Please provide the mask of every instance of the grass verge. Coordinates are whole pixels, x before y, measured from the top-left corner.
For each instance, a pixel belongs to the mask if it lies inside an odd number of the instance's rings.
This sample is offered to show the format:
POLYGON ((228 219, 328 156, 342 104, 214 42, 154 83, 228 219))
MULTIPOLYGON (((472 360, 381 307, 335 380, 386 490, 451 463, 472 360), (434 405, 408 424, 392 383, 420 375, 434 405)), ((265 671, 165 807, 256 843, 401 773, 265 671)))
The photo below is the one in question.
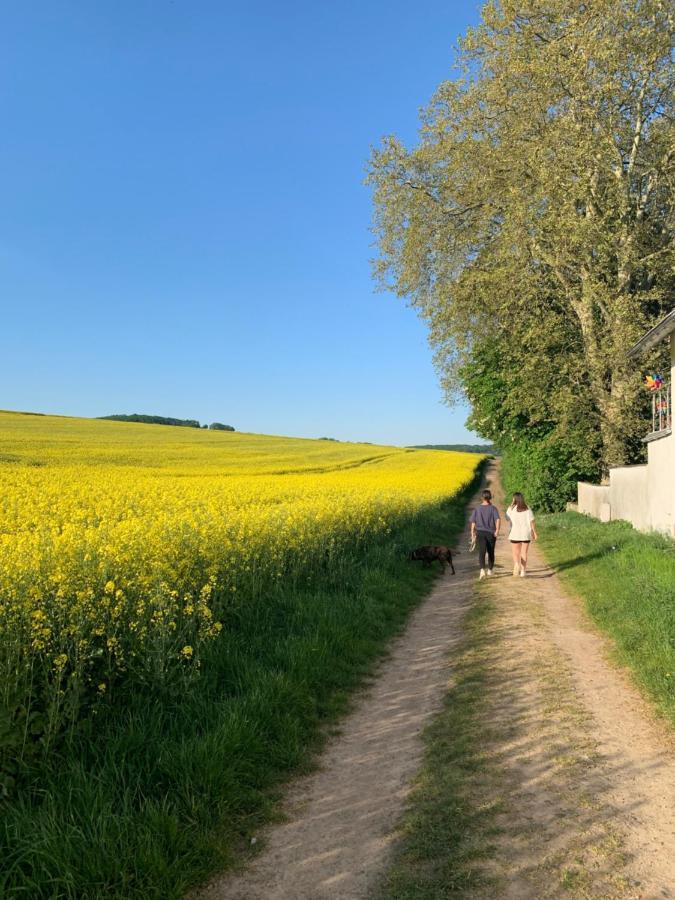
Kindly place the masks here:
POLYGON ((26 780, 20 792, 0 805, 0 896, 7 898, 134 898, 172 900, 216 871, 235 864, 260 826, 276 814, 281 785, 291 774, 309 766, 329 723, 345 711, 351 694, 381 656, 392 636, 403 628, 409 614, 429 590, 436 573, 407 563, 403 550, 422 543, 452 543, 463 527, 465 506, 480 480, 480 470, 472 484, 453 500, 401 528, 388 542, 370 547, 336 571, 317 578, 311 589, 277 590, 262 602, 237 605, 203 664, 203 674, 195 685, 161 694, 140 691, 111 706, 26 780))
POLYGON ((542 517, 540 526, 541 538, 540 544, 550 564, 555 567, 564 581, 583 598, 594 622, 614 639, 617 660, 629 667, 639 685, 643 687, 662 713, 675 725, 675 544, 664 536, 640 533, 624 522, 603 523, 576 513, 569 512, 542 517))
POLYGON ((465 640, 453 665, 453 683, 444 701, 444 707, 425 731, 425 757, 401 827, 400 839, 394 852, 394 858, 380 891, 379 900, 431 900, 462 895, 465 891, 480 886, 487 887, 488 877, 486 870, 479 862, 489 854, 495 816, 499 810, 499 800, 488 793, 484 802, 476 802, 485 787, 484 773, 491 771, 492 761, 487 758, 486 711, 488 700, 488 676, 486 658, 489 653, 489 625, 494 613, 493 605, 487 600, 474 605, 465 619, 465 640))

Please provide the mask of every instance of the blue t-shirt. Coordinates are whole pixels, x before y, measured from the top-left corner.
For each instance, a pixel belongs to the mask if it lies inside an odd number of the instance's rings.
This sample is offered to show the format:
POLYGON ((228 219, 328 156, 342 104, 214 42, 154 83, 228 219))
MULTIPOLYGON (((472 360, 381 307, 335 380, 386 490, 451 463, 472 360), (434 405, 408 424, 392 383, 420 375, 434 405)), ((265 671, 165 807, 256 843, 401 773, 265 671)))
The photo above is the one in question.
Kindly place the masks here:
POLYGON ((500 517, 497 508, 491 504, 481 504, 474 509, 471 515, 470 521, 476 524, 476 531, 488 532, 493 534, 496 528, 496 522, 500 517))

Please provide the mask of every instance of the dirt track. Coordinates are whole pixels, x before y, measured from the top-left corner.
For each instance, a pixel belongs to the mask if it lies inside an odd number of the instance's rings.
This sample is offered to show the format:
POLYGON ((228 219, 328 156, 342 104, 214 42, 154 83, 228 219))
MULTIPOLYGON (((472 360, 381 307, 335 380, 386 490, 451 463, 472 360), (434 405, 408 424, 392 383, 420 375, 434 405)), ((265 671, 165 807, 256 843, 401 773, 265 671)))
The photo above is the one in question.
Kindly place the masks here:
MULTIPOLYGON (((605 660, 606 644, 589 624, 577 601, 565 595, 556 577, 533 548, 528 579, 512 577, 508 543, 499 541, 495 577, 478 585, 475 558, 465 553, 456 560, 457 576, 439 579, 433 592, 416 613, 322 757, 318 771, 293 783, 285 804, 286 820, 264 835, 264 849, 243 874, 217 878, 200 897, 233 900, 363 900, 372 896, 388 861, 398 822, 422 755, 421 731, 439 706, 452 674, 453 651, 461 644, 463 616, 472 603, 489 596, 497 605, 486 664, 491 687, 486 725, 486 744, 492 765, 476 788, 476 802, 497 791, 504 798, 492 854, 484 865, 497 881, 499 898, 586 897, 675 898, 675 758, 673 742, 624 675, 605 660)), ((487 475, 497 493, 496 469, 492 466, 487 475)))

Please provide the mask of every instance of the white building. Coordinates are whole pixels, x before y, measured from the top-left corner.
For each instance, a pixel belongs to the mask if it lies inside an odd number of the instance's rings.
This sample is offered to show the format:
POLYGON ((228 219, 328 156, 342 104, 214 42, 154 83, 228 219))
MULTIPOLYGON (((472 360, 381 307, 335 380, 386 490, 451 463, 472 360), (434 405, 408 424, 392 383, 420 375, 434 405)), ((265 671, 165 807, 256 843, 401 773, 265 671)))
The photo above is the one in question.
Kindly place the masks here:
POLYGON ((619 519, 627 520, 637 529, 663 532, 675 538, 675 435, 673 431, 673 385, 675 381, 675 308, 642 338, 629 352, 629 357, 635 359, 662 341, 669 340, 671 368, 668 376, 664 373, 664 385, 652 395, 652 413, 651 430, 644 439, 647 444, 648 461, 645 465, 624 466, 610 469, 609 485, 594 485, 578 482, 578 511, 597 517, 604 521, 619 519))

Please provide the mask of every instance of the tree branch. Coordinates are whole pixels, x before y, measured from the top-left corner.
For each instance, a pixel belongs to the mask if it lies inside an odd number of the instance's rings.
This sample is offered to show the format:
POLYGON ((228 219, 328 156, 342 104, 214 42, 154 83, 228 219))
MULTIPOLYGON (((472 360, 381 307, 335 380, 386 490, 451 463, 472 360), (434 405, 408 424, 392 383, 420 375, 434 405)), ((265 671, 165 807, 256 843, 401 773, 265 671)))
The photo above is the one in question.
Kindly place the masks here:
POLYGON ((422 185, 416 184, 408 179, 401 181, 402 185, 424 194, 429 199, 441 208, 441 212, 448 217, 457 218, 462 216, 476 209, 483 207, 486 204, 482 201, 472 204, 460 209, 450 209, 442 206, 440 201, 429 189, 422 185))
POLYGON ((648 82, 646 77, 643 81, 638 95, 635 122, 633 133, 633 139, 627 167, 626 174, 628 184, 629 184, 635 164, 639 148, 644 120, 642 113, 643 111, 643 104, 648 82))

